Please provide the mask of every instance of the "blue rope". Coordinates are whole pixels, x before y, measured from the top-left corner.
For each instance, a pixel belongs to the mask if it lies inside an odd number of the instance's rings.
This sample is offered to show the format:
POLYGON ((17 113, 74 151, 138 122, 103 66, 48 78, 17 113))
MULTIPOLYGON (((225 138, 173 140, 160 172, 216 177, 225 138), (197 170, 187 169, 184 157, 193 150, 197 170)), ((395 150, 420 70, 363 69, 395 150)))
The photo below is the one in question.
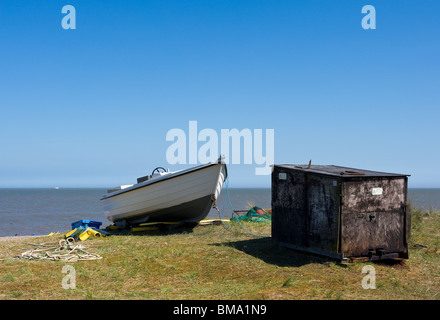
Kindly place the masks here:
MULTIPOLYGON (((226 193, 225 198, 223 204, 221 218, 222 222, 225 227, 225 228, 229 230, 229 228, 227 228, 223 220, 226 200, 227 199, 229 203, 229 205, 232 211, 232 215, 231 218, 233 217, 235 212, 233 209, 233 208, 229 195, 229 177, 227 177, 226 180, 226 187, 225 189, 226 193)), ((271 237, 265 236, 257 235, 249 231, 242 225, 238 219, 237 220, 237 221, 242 228, 244 230, 251 235, 256 236, 254 237, 269 238, 271 237)))

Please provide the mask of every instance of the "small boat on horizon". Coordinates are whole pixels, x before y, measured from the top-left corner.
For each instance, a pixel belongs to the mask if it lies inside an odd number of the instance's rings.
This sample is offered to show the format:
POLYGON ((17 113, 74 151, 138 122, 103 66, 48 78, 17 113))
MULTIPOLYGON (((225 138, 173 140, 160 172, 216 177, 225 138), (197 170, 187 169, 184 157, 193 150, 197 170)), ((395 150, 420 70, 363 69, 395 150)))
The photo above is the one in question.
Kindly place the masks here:
POLYGON ((109 190, 101 199, 104 205, 104 213, 108 220, 121 227, 135 226, 147 222, 179 222, 193 224, 197 223, 205 218, 219 196, 224 182, 227 177, 227 168, 221 156, 217 161, 182 170, 172 172, 161 167, 155 168, 150 175, 144 176, 137 179, 137 183, 132 185, 122 185, 109 190))

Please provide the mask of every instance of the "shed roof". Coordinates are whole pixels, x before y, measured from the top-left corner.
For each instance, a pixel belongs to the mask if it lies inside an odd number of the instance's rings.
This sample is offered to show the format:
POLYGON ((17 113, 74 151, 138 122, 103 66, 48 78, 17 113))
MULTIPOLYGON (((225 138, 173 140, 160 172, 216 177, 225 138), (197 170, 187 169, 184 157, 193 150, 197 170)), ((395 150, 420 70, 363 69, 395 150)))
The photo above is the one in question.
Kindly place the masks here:
POLYGON ((333 165, 310 165, 306 165, 281 164, 279 165, 273 165, 276 167, 284 168, 301 171, 332 176, 343 177, 402 177, 411 176, 407 174, 390 173, 359 169, 346 167, 333 165))

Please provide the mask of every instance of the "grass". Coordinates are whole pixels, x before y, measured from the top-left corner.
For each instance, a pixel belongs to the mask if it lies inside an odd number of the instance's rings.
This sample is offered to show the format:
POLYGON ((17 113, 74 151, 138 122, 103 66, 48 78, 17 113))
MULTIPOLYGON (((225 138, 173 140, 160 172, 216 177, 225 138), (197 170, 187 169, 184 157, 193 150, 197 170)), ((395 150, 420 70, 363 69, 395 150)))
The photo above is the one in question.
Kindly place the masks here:
MULTIPOLYGON (((206 299, 210 300, 225 299, 331 299, 431 299, 438 300, 440 296, 440 212, 412 210, 412 230, 409 259, 396 263, 355 263, 343 265, 332 260, 293 251, 274 244, 270 238, 258 238, 247 233, 236 223, 228 223, 228 230, 221 225, 198 226, 191 231, 179 229, 169 232, 152 232, 141 235, 113 235, 105 238, 88 240, 82 243, 88 249, 92 249, 102 256, 102 260, 70 262, 76 272, 76 289, 63 289, 62 281, 66 274, 61 271, 66 262, 38 261, 8 259, 0 261, 0 299, 105 299, 206 299), (366 265, 374 265, 376 272, 376 289, 364 290, 361 285, 364 275, 361 268, 366 265)), ((61 238, 44 237, 0 242, 0 259, 21 254, 27 246, 22 242, 26 241, 34 243, 56 241, 61 238)), ((250 232, 260 235, 270 235, 270 223, 242 223, 250 232)))

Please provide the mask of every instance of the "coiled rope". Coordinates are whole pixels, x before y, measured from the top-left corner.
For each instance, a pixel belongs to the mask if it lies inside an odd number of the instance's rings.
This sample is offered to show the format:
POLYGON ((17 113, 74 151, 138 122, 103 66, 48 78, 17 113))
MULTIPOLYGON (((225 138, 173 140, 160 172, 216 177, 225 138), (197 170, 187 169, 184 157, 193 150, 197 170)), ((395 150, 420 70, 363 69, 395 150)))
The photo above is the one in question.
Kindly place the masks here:
POLYGON ((22 253, 21 255, 14 257, 20 259, 39 260, 46 261, 48 260, 53 261, 62 261, 73 262, 81 260, 94 260, 103 259, 100 255, 86 251, 84 246, 80 244, 75 244, 75 240, 70 237, 66 239, 61 239, 58 243, 54 242, 40 243, 41 244, 25 243, 36 247, 22 253))

